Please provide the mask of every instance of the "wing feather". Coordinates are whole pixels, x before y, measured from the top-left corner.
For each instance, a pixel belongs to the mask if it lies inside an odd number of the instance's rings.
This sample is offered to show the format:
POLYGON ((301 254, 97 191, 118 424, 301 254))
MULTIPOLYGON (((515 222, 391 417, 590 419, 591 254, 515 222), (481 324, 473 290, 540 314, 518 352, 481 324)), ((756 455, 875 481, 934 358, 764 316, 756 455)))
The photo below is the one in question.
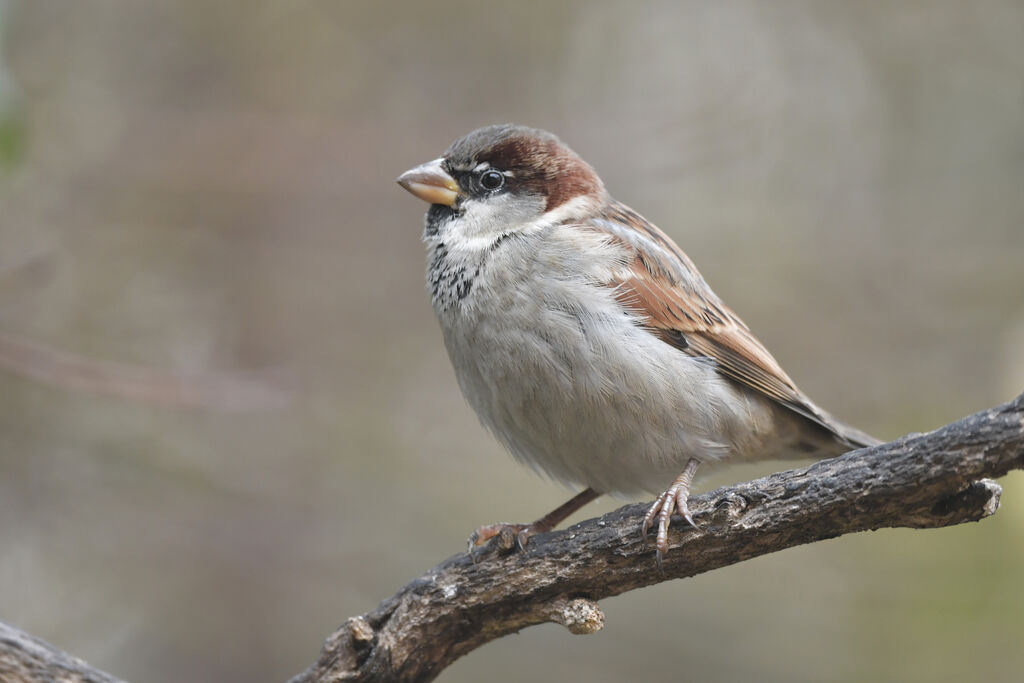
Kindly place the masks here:
POLYGON ((667 343, 692 356, 711 359, 722 375, 756 392, 823 427, 845 441, 858 446, 875 441, 834 421, 804 396, 774 358, 745 325, 711 290, 688 257, 660 230, 624 205, 614 203, 593 226, 627 249, 626 265, 606 284, 614 289, 616 298, 630 310, 642 316, 651 332, 667 343))

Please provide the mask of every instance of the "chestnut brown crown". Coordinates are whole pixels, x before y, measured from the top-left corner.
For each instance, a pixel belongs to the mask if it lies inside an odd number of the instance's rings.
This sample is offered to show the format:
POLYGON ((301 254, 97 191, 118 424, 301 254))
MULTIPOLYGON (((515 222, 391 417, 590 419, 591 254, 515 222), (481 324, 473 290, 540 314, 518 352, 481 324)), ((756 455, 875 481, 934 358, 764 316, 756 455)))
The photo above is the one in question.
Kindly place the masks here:
POLYGON ((464 187, 466 174, 479 170, 482 164, 505 175, 505 189, 512 193, 540 195, 546 198, 545 211, 553 210, 576 196, 587 195, 606 196, 604 186, 594 169, 556 136, 543 130, 508 124, 480 128, 454 142, 444 154, 444 164, 449 173, 464 187))

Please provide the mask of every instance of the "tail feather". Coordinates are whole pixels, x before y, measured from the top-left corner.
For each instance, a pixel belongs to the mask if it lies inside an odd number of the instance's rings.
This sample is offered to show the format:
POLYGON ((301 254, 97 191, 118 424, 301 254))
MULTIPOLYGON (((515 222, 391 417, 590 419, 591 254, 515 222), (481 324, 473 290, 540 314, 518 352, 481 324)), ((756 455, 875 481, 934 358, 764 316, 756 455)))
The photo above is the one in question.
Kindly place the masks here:
POLYGON ((813 409, 816 418, 814 422, 822 427, 833 436, 838 443, 850 450, 879 445, 884 442, 860 430, 850 426, 836 419, 830 414, 808 400, 807 405, 813 409))
POLYGON ((842 423, 834 422, 832 428, 837 437, 844 443, 850 446, 852 449, 870 447, 879 445, 885 442, 862 431, 842 423))

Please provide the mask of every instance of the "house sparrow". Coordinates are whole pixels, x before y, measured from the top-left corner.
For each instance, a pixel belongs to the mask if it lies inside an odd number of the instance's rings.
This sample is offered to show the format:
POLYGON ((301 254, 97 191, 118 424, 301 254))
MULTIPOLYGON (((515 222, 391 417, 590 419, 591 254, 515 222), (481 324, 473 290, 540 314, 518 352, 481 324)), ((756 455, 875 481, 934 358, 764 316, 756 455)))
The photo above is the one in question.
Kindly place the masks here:
POLYGON ((574 499, 532 524, 498 524, 482 527, 470 538, 470 548, 498 534, 524 545, 531 534, 547 531, 600 494, 658 494, 642 524, 642 535, 656 522, 657 562, 668 551, 668 527, 674 511, 695 527, 688 508, 689 487, 698 468, 727 462, 785 458, 831 457, 878 441, 833 419, 805 396, 743 322, 712 291, 685 253, 661 230, 609 195, 594 169, 551 133, 512 124, 484 127, 454 142, 442 157, 409 170, 396 180, 402 187, 429 204, 423 236, 428 251, 427 284, 459 386, 482 422, 517 459, 570 486, 585 487, 574 499))

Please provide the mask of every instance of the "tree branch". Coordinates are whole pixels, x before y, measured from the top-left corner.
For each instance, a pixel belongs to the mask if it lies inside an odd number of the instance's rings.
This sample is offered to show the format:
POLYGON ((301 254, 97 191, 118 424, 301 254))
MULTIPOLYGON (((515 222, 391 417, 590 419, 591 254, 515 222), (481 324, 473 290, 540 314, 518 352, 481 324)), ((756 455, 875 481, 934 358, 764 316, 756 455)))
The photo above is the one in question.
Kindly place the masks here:
POLYGON ((58 650, 51 645, 19 630, 0 622, 0 682, 9 683, 121 683, 117 678, 93 668, 85 662, 58 650))
MULTIPOLYGON (((889 527, 933 528, 979 520, 996 512, 1002 488, 990 479, 1024 467, 1024 394, 1010 403, 973 415, 924 435, 909 435, 896 441, 738 485, 724 487, 690 500, 699 531, 680 524, 670 529, 670 549, 659 573, 652 549, 640 540, 639 529, 646 505, 629 505, 564 530, 532 537, 526 552, 503 554, 492 548, 474 564, 466 554, 456 555, 422 575, 368 613, 348 619, 325 643, 317 662, 289 683, 319 683, 329 681, 428 681, 457 658, 494 639, 532 625, 551 621, 563 624, 573 633, 592 633, 604 626, 597 600, 670 579, 688 577, 782 549, 854 532, 889 527)), ((116 683, 116 679, 0 622, 0 681, 81 681, 89 683, 116 683)))
POLYGON ((691 499, 690 508, 700 530, 679 523, 670 529, 670 550, 659 573, 652 548, 641 541, 639 530, 647 505, 630 505, 563 530, 532 537, 525 552, 499 555, 494 551, 474 564, 466 554, 456 555, 424 574, 365 615, 352 617, 327 639, 317 662, 289 683, 340 681, 430 681, 457 658, 494 639, 538 623, 559 622, 575 633, 592 633, 604 626, 597 600, 670 579, 688 577, 790 547, 860 531, 891 527, 933 528, 979 520, 997 511, 1002 488, 990 479, 1024 467, 1024 393, 1013 402, 973 415, 924 435, 909 435, 896 441, 741 484, 725 487, 691 499))

